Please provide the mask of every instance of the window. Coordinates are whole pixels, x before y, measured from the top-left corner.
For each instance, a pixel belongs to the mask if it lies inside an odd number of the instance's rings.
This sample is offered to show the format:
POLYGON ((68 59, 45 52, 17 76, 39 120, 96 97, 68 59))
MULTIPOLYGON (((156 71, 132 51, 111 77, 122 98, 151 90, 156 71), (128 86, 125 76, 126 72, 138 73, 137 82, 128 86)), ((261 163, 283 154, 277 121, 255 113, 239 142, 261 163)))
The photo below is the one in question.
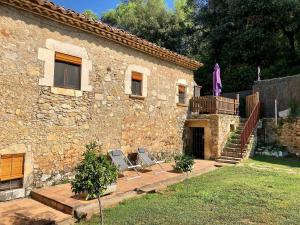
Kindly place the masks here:
POLYGON ((181 104, 186 104, 186 87, 184 85, 180 85, 178 86, 179 94, 178 92, 179 98, 178 103, 181 104))
POLYGON ((70 89, 80 90, 81 80, 81 60, 80 58, 60 53, 56 53, 55 56, 55 60, 54 81, 54 86, 57 87, 65 88, 70 89))
POLYGON ((140 73, 136 72, 132 72, 131 89, 132 95, 141 96, 142 96, 142 81, 143 75, 140 73))
POLYGON ((0 158, 0 191, 3 190, 8 190, 22 187, 24 172, 24 154, 8 154, 6 155, 1 155, 0 158))

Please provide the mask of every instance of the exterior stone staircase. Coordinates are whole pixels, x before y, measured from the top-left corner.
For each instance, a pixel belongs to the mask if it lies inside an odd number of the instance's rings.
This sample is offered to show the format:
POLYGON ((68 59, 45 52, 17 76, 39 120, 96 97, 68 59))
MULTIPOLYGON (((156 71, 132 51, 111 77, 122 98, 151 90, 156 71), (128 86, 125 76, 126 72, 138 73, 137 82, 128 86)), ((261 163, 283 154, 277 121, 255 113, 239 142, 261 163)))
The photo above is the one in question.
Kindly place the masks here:
POLYGON ((215 161, 225 163, 236 164, 240 162, 246 157, 247 153, 246 148, 244 149, 242 153, 241 152, 241 134, 243 130, 246 121, 245 119, 241 119, 239 127, 235 131, 231 133, 221 154, 221 156, 215 161))

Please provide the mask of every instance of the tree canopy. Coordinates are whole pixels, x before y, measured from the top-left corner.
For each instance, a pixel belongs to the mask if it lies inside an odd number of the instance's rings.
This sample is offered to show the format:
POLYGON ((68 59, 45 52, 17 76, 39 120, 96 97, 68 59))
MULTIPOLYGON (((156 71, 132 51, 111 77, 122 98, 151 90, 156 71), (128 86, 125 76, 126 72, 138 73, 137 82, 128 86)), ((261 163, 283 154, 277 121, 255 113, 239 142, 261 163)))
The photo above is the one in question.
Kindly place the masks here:
POLYGON ((262 67, 262 79, 298 74, 300 69, 300 0, 175 0, 173 9, 169 9, 163 0, 124 0, 114 9, 109 11, 102 16, 101 20, 111 25, 124 30, 155 43, 161 46, 199 60, 204 63, 204 67, 195 72, 195 78, 199 85, 202 85, 206 94, 211 93, 212 72, 214 64, 218 62, 221 66, 224 91, 229 92, 250 89, 256 77, 257 66, 262 67))

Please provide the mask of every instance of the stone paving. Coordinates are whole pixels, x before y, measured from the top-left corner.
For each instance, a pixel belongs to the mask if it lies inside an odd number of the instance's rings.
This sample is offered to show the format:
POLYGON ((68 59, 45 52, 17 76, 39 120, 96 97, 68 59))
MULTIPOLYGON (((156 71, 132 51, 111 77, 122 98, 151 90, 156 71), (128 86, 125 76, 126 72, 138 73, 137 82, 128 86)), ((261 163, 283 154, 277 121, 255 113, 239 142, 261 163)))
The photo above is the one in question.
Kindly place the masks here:
MULTIPOLYGON (((171 163, 166 163, 162 165, 165 171, 163 173, 158 166, 154 166, 152 171, 150 170, 144 171, 140 173, 140 177, 131 179, 137 175, 134 171, 129 171, 125 172, 125 176, 118 179, 117 186, 117 190, 112 194, 102 197, 102 201, 105 208, 113 207, 124 200, 130 198, 140 196, 148 192, 154 192, 169 185, 180 182, 185 179, 185 175, 175 172, 171 163)), ((48 205, 61 211, 79 218, 84 214, 88 217, 92 215, 93 213, 98 212, 98 200, 92 200, 88 201, 76 198, 72 192, 70 184, 63 184, 55 186, 39 189, 32 191, 32 197, 36 200, 48 205)), ((195 175, 195 176, 212 170, 216 168, 216 165, 221 164, 214 161, 200 160, 196 160, 191 176, 195 175)))
POLYGON ((68 215, 54 209, 41 203, 31 199, 19 199, 11 201, 0 203, 0 225, 48 225, 53 224, 66 225, 73 224, 74 220, 71 215, 68 215))

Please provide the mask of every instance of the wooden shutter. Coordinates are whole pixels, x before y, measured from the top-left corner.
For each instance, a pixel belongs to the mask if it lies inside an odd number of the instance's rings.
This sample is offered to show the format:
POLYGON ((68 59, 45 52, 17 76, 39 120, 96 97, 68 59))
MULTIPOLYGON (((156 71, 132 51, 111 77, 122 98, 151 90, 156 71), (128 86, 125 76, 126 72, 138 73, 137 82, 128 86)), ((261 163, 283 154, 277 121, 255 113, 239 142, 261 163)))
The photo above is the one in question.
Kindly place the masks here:
POLYGON ((55 56, 55 60, 65 62, 74 64, 79 65, 83 64, 82 63, 82 59, 80 58, 65 54, 61 53, 56 53, 55 56))
POLYGON ((142 81, 142 77, 143 77, 141 73, 136 72, 132 72, 132 80, 141 81, 142 81))
POLYGON ((2 155, 0 159, 0 181, 3 181, 16 179, 23 178, 24 172, 24 154, 9 154, 7 155, 2 155))
POLYGON ((186 87, 182 85, 179 85, 179 92, 183 92, 184 94, 186 87))

